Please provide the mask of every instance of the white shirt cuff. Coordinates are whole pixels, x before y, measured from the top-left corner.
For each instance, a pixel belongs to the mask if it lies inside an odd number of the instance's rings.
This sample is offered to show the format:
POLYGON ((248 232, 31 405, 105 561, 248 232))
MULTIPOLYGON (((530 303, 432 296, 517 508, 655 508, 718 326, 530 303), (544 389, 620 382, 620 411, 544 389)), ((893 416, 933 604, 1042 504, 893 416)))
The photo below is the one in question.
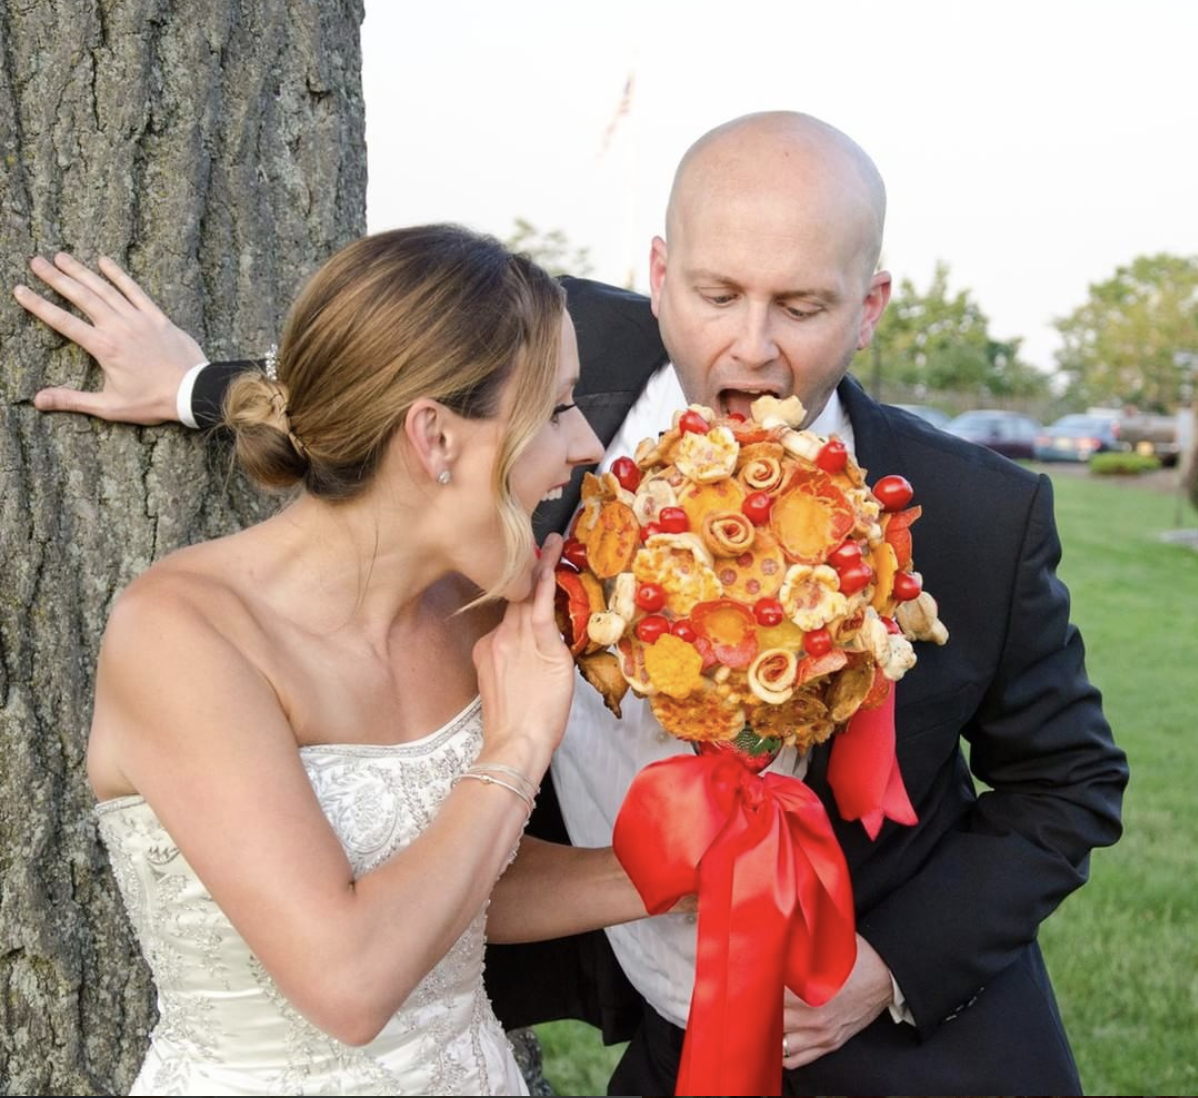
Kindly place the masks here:
POLYGON ((206 360, 189 369, 180 382, 176 397, 176 410, 179 421, 186 426, 194 429, 199 427, 192 413, 192 395, 196 378, 201 370, 209 364, 206 360))
POLYGON ((887 1007, 894 1022, 899 1024, 904 1023, 912 1025, 916 1024, 913 1014, 907 1005, 905 997, 893 973, 891 973, 892 993, 892 1003, 887 1007))

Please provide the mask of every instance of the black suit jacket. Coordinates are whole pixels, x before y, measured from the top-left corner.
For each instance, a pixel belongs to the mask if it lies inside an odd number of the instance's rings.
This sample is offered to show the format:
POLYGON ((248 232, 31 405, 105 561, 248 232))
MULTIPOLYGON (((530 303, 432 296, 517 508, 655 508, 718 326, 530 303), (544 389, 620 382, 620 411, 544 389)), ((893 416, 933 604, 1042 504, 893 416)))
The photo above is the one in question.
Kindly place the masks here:
MULTIPOLYGON (((891 472, 909 478, 924 513, 914 529, 916 563, 952 635, 947 646, 917 645, 918 664, 896 688, 897 758, 919 821, 913 828, 887 823, 874 843, 858 824, 840 821, 826 781, 827 746, 815 750, 806 781, 825 802, 851 869, 860 932, 891 967, 918 1025, 897 1025, 885 1014, 838 1051, 787 1077, 792 1093, 1072 1093, 1079 1083, 1035 937, 1041 920, 1086 879, 1090 849, 1116 841, 1127 768, 1084 671, 1082 639, 1069 622, 1069 595, 1054 573, 1060 554, 1048 479, 928 426, 915 417, 872 401, 850 377, 838 391, 854 429, 857 456, 872 481, 891 472), (985 790, 976 794, 971 770, 985 790)), ((487 953, 487 984, 498 1014, 508 1027, 572 1016, 600 1025, 609 1041, 629 1036, 641 1009, 601 932, 537 945, 492 947, 487 953)), ((586 280, 564 279, 583 358, 577 399, 606 446, 665 354, 645 298, 586 280)), ((567 839, 548 780, 532 828, 547 839, 567 839)), ((539 532, 563 528, 577 504, 578 476, 564 498, 536 515, 539 532)), ((219 406, 211 391, 198 390, 195 400, 219 406)))
MULTIPOLYGON (((917 645, 919 663, 896 688, 897 758, 920 822, 912 828, 887 823, 874 843, 859 824, 840 821, 826 779, 829 745, 815 750, 806 781, 825 802, 851 869, 860 932, 891 966, 918 1025, 897 1025, 885 1014, 841 1049, 788 1076, 787 1087, 795 1093, 1067 1093, 1079 1087, 1073 1061, 1035 938, 1040 922, 1087 877, 1089 851, 1116 841, 1127 769, 1084 670, 1082 639, 1069 622, 1069 595, 1054 573, 1060 555, 1049 480, 872 400, 848 377, 838 391, 854 430, 857 457, 873 481, 890 472, 909 478, 924 512, 913 529, 916 563, 952 635, 947 646, 917 645), (969 767, 988 790, 976 795, 969 767)), ((590 282, 568 279, 569 308, 579 333, 582 371, 579 400, 606 445, 665 354, 646 299, 590 282)), ((605 942, 594 935, 543 947, 557 959, 531 965, 521 946, 491 949, 487 979, 501 1017, 523 1024, 562 1010, 604 1026, 610 1037, 624 1035, 629 1012, 605 942), (541 975, 584 974, 581 985, 545 987, 541 975), (508 969, 505 949, 526 961, 508 969)), ((562 529, 578 503, 575 491, 543 516, 544 529, 562 529)), ((564 835, 555 819, 550 834, 564 835)))

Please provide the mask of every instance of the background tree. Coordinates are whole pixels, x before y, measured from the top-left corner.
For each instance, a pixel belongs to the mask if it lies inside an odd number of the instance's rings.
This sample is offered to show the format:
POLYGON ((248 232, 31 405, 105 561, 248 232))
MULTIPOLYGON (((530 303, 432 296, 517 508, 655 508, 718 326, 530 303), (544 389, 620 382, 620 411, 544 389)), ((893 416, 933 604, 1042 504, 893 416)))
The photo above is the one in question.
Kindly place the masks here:
POLYGON ((509 248, 526 254, 554 275, 568 274, 583 278, 594 272, 587 247, 573 245, 562 229, 542 230, 526 219, 518 217, 514 219, 513 229, 504 242, 509 248))
POLYGON ((927 291, 921 293, 910 279, 902 279, 874 337, 877 378, 884 386, 920 396, 949 392, 967 393, 972 401, 985 397, 1036 397, 1047 393, 1047 377, 1019 357, 1021 339, 997 340, 989 332, 989 321, 969 290, 949 291, 949 265, 939 261, 927 291))
MULTIPOLYGON (((0 6, 0 278, 5 288, 26 280, 25 259, 65 247, 90 260, 104 252, 121 262, 215 358, 233 349, 263 349, 275 340, 282 314, 303 277, 334 249, 364 229, 365 164, 359 42, 362 0, 212 0, 186 4, 160 0, 59 0, 0 6)), ((227 531, 261 514, 264 506, 197 438, 177 429, 110 428, 98 421, 36 413, 30 399, 42 385, 96 382, 89 360, 22 313, 6 292, 0 300, 0 889, 0 1093, 124 1093, 140 1060, 154 1011, 151 994, 91 821, 83 758, 98 640, 115 594, 152 560, 185 543, 227 531)))
POLYGON ((1194 354, 1198 352, 1198 256, 1182 257, 1163 254, 1137 257, 1130 265, 1119 267, 1110 279, 1090 286, 1088 300, 1067 317, 1055 321, 1064 343, 1057 355, 1058 367, 1069 378, 1067 394, 1078 406, 1100 403, 1134 404, 1144 411, 1171 412, 1178 406, 1194 354))

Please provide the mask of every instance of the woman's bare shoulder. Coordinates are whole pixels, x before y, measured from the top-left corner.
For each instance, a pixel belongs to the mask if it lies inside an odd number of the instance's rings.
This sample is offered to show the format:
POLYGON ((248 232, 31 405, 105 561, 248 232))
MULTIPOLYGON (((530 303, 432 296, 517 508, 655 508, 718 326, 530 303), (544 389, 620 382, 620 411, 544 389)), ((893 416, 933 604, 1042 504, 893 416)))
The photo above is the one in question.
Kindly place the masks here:
POLYGON ((148 632, 165 638, 210 633, 233 639, 249 622, 243 566, 230 538, 179 549, 161 559, 133 580, 114 602, 105 632, 105 643, 129 631, 143 637, 148 632))

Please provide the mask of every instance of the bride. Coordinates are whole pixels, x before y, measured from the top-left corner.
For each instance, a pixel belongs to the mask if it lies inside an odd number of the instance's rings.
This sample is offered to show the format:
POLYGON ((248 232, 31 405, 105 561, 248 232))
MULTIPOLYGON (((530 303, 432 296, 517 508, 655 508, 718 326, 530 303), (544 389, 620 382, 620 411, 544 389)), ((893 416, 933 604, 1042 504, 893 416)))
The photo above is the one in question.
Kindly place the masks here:
MULTIPOLYGON (((549 937, 644 916, 642 903, 608 851, 552 847, 532 839, 508 868, 568 712, 575 671, 553 621, 555 536, 537 559, 529 515, 602 449, 571 397, 579 360, 558 284, 540 268, 491 240, 448 225, 382 233, 350 244, 313 277, 289 315, 273 377, 258 373, 237 381, 224 410, 240 462, 251 478, 294 496, 275 516, 247 530, 173 553, 132 583, 114 607, 102 644, 88 762, 102 836, 159 993, 160 1019, 132 1093, 524 1093, 524 1084, 482 988, 482 943, 549 937)), ((115 286, 132 299, 136 284, 109 268, 115 286)))

